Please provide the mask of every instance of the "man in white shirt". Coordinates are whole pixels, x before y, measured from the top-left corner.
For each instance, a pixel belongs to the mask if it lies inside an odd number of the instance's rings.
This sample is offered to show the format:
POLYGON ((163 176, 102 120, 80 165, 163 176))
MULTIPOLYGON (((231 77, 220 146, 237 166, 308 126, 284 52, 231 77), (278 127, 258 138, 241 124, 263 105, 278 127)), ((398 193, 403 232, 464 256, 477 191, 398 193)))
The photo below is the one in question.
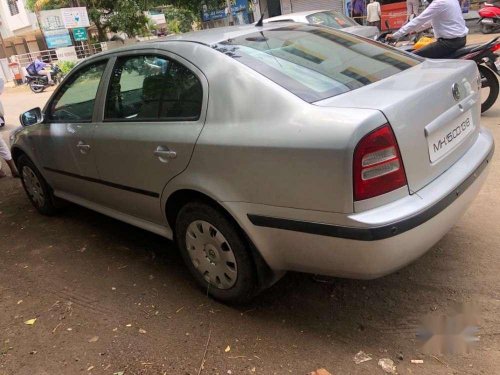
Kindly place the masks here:
POLYGON ((437 41, 414 52, 422 57, 433 58, 445 58, 466 45, 466 37, 468 33, 468 29, 465 24, 461 9, 460 4, 457 0, 434 0, 420 15, 409 22, 393 34, 387 35, 386 39, 398 39, 410 33, 424 29, 429 23, 432 25, 437 41))
POLYGON ((370 0, 370 2, 367 6, 367 22, 369 26, 377 26, 380 31, 381 27, 381 12, 380 3, 374 0, 370 0))
MULTIPOLYGON (((0 137, 0 158, 4 159, 6 162, 11 171, 12 176, 15 177, 19 177, 18 173, 9 148, 5 142, 3 140, 1 134, 0 137)), ((2 170, 1 160, 0 163, 0 178, 6 177, 6 173, 2 170)))

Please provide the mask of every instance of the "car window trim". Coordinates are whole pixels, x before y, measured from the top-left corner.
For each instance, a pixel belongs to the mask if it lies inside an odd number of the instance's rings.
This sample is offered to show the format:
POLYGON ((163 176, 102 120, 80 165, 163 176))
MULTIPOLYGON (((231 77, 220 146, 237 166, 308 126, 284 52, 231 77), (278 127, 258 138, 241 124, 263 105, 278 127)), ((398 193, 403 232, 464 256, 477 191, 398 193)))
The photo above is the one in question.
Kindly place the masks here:
POLYGON ((98 100, 100 91, 102 86, 105 81, 106 73, 109 68, 110 56, 103 56, 102 58, 94 59, 80 63, 66 76, 53 93, 45 105, 43 109, 44 119, 43 123, 46 124, 64 123, 73 124, 87 124, 95 122, 96 110, 98 107, 98 100), (106 65, 102 74, 96 94, 93 111, 92 118, 91 120, 72 121, 67 121, 63 122, 59 121, 49 120, 48 116, 46 115, 48 110, 59 93, 64 87, 66 83, 70 80, 77 74, 90 65, 97 64, 101 62, 106 62, 106 65))
POLYGON ((101 105, 99 107, 99 112, 96 121, 103 124, 116 123, 177 123, 184 122, 190 124, 194 124, 205 121, 208 108, 208 80, 202 71, 194 64, 182 56, 172 51, 155 48, 144 48, 131 50, 121 51, 112 56, 113 61, 112 65, 108 65, 109 71, 106 77, 105 85, 102 88, 103 92, 101 105), (159 56, 157 57, 165 58, 182 65, 189 69, 198 79, 201 85, 203 91, 202 96, 202 105, 199 115, 196 120, 166 119, 153 119, 149 120, 145 119, 141 120, 129 119, 105 119, 105 107, 110 86, 112 73, 119 58, 124 58, 144 55, 159 56))

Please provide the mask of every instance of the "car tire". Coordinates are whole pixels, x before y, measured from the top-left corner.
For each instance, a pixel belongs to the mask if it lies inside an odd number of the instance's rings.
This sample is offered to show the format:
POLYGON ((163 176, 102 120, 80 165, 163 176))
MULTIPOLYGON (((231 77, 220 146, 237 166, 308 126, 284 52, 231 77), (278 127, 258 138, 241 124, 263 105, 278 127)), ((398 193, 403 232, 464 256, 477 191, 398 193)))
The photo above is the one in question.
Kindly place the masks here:
POLYGON ((499 82, 497 77, 493 71, 485 66, 482 65, 478 65, 479 70, 482 79, 483 77, 488 82, 488 86, 490 90, 488 97, 481 105, 481 113, 485 112, 492 107, 495 103, 499 94, 500 87, 499 86, 499 82))
POLYGON ((245 303, 254 297, 258 290, 257 271, 248 242, 245 239, 236 223, 225 215, 222 211, 207 203, 201 202, 191 202, 182 207, 178 214, 175 227, 176 235, 176 240, 183 258, 188 268, 202 289, 215 299, 227 303, 245 303))
POLYGON ((56 198, 54 197, 52 188, 50 187, 34 164, 26 155, 21 155, 17 161, 17 167, 19 172, 23 187, 29 199, 33 205, 41 214, 49 216, 56 214, 58 210, 56 198))

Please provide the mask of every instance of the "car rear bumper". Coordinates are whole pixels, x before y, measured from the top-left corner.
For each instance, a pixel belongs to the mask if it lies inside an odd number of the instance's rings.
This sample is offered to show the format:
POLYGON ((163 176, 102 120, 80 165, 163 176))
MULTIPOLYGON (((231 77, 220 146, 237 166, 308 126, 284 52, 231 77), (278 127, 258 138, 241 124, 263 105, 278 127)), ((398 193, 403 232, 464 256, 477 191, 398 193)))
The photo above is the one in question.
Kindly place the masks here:
POLYGON ((424 254, 452 228, 479 192, 486 179, 490 161, 494 151, 494 141, 489 131, 483 129, 472 147, 456 164, 419 192, 375 209, 350 215, 332 214, 239 203, 231 203, 229 209, 233 213, 271 268, 278 270, 289 270, 343 277, 367 279, 379 277, 397 270, 424 254))

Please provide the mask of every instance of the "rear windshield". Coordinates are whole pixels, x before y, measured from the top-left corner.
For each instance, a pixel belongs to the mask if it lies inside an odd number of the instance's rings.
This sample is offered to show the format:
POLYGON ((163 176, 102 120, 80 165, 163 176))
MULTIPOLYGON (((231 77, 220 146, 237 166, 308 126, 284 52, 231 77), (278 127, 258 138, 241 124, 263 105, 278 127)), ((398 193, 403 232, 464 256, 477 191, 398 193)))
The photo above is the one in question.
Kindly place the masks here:
POLYGON ((319 25, 330 27, 338 29, 345 28, 353 26, 360 26, 355 21, 351 19, 339 12, 331 11, 325 11, 312 14, 306 17, 309 23, 319 25))
POLYGON ((354 90, 391 76, 418 64, 423 60, 374 42, 332 29, 298 24, 281 28, 256 32, 222 42, 212 46, 217 50, 231 57, 253 69, 308 102, 314 102, 354 90))

